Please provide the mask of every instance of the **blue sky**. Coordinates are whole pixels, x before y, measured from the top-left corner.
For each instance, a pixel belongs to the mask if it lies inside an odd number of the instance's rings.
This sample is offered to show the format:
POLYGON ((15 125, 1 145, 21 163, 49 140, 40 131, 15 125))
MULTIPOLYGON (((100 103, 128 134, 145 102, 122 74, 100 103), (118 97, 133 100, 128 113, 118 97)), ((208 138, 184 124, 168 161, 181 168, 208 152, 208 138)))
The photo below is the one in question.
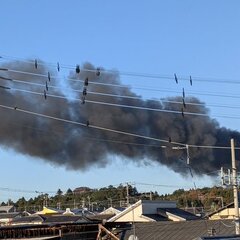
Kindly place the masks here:
MULTIPOLYGON (((166 75, 171 76, 176 73, 180 76, 186 76, 190 75, 204 79, 221 79, 225 82, 232 80, 238 80, 240 75, 239 61, 240 55, 240 2, 236 0, 226 1, 222 0, 202 1, 180 0, 161 1, 157 0, 141 1, 80 0, 50 0, 2 0, 0 11, 1 16, 0 27, 0 56, 5 55, 22 58, 39 58, 47 62, 58 62, 71 65, 81 64, 87 61, 97 66, 101 66, 107 69, 116 69, 120 71, 166 75)), ((54 191, 60 188, 64 190, 81 186, 99 187, 128 182, 142 182, 166 185, 193 186, 192 177, 184 178, 165 167, 153 164, 148 166, 141 165, 114 157, 107 167, 100 169, 94 167, 84 172, 80 171, 69 171, 62 167, 53 166, 40 159, 36 159, 18 154, 9 149, 1 148, 0 155, 2 168, 1 179, 1 188, 22 189, 42 191, 54 191)), ((121 76, 122 82, 136 86, 149 86, 157 88, 169 89, 181 93, 182 86, 187 91, 196 92, 195 96, 210 104, 220 104, 237 105, 238 99, 196 95, 208 92, 233 95, 239 93, 239 85, 194 82, 192 87, 185 82, 176 86, 175 82, 168 83, 154 79, 121 76)), ((232 129, 239 130, 238 119, 231 119, 216 117, 220 125, 232 129)), ((227 114, 240 116, 239 110, 216 108, 210 108, 211 116, 227 114)), ((169 92, 148 92, 136 90, 136 93, 140 94, 145 98, 153 98, 170 96, 169 92)), ((17 192, 0 190, 0 201, 4 201, 9 198, 16 198, 24 194, 17 192)), ((194 179, 197 186, 212 185, 215 181, 205 177, 194 179)), ((160 187, 156 189, 159 193, 171 192, 174 188, 160 187)), ((140 185, 136 187, 143 191, 144 187, 140 185)))

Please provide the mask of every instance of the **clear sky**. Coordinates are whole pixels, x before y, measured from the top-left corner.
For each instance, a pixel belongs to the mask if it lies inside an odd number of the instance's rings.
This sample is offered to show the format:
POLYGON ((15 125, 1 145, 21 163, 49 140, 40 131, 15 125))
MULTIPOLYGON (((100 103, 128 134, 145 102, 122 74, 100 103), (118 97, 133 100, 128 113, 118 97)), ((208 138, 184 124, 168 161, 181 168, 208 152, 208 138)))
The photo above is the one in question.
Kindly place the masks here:
MULTIPOLYGON (((221 79, 225 83, 232 80, 239 80, 240 74, 240 2, 236 0, 214 0, 210 1, 174 0, 165 1, 157 0, 130 1, 124 0, 119 1, 101 0, 50 0, 2 0, 0 11, 0 56, 4 55, 22 58, 39 58, 47 62, 58 62, 75 66, 76 62, 81 64, 87 61, 96 66, 130 72, 156 74, 171 76, 175 73, 179 76, 192 76, 201 79, 221 79)), ((1 161, 0 202, 10 198, 14 199, 23 195, 28 197, 28 193, 22 193, 17 190, 56 191, 59 187, 63 190, 80 186, 88 186, 94 188, 128 182, 150 183, 162 185, 174 185, 188 188, 193 186, 193 180, 191 176, 184 178, 163 166, 157 164, 145 165, 114 157, 105 168, 93 167, 85 171, 70 171, 62 167, 53 166, 42 160, 22 155, 10 149, 1 148, 0 155, 1 161)), ((162 92, 146 92, 135 89, 136 93, 146 98, 174 96, 163 89, 175 91, 180 95, 183 87, 201 100, 210 104, 210 113, 221 125, 239 131, 239 119, 231 119, 217 116, 222 115, 240 116, 239 108, 233 109, 213 108, 211 104, 219 104, 238 105, 238 99, 232 97, 239 94, 239 84, 221 84, 200 82, 194 82, 192 87, 185 83, 177 87, 173 78, 172 83, 167 84, 155 79, 141 78, 132 78, 125 76, 121 76, 121 81, 126 84, 162 88, 162 92), (230 95, 231 97, 225 97, 201 95, 208 92, 212 93, 230 95)), ((197 186, 210 186, 217 181, 205 177, 194 179, 197 186)), ((150 187, 160 193, 170 192, 178 187, 150 187)), ((146 190, 146 186, 136 185, 141 191, 146 190)))

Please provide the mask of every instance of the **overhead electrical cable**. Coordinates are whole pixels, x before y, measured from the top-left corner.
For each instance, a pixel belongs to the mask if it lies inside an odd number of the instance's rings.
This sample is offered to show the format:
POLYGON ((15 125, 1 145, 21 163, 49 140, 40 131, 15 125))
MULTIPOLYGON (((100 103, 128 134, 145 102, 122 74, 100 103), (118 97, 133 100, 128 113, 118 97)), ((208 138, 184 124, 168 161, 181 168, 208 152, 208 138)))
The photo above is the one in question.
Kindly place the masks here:
MULTIPOLYGON (((215 78, 205 77, 201 77, 189 75, 190 76, 178 76, 178 80, 189 81, 191 82, 191 86, 193 81, 203 82, 208 83, 206 82, 225 84, 240 84, 240 80, 226 79, 215 78)), ((123 71, 109 70, 103 69, 105 70, 101 70, 101 72, 112 73, 117 73, 121 75, 137 77, 151 78, 156 79, 165 79, 174 80, 174 74, 172 75, 164 75, 160 74, 144 73, 131 72, 123 71)), ((5 55, 1 55, 1 59, 14 60, 32 64, 34 65, 35 64, 35 60, 28 60, 21 58, 13 57, 5 55)), ((59 67, 59 63, 47 63, 39 61, 38 64, 39 65, 55 67, 59 67)), ((64 64, 61 64, 61 68, 70 69, 75 70, 76 66, 64 64)), ((86 69, 82 69, 82 70, 90 72, 96 72, 96 70, 86 69)))
MULTIPOLYGON (((170 103, 181 104, 182 106, 183 102, 181 101, 177 101, 167 100, 163 98, 157 99, 155 98, 151 99, 147 99, 137 96, 120 95, 116 94, 104 93, 102 92, 88 91, 88 94, 98 95, 112 97, 120 98, 124 98, 140 100, 153 100, 161 102, 170 103)), ((198 103, 184 101, 186 105, 205 106, 207 105, 213 107, 218 107, 236 109, 240 108, 240 106, 214 104, 210 104, 198 103)), ((45 86, 45 84, 37 83, 16 79, 11 79, 11 81, 22 84, 25 84, 37 86, 45 86)), ((214 96, 229 98, 240 98, 240 96, 238 95, 225 95, 209 93, 199 93, 201 95, 214 96)), ((65 87, 64 89, 67 90, 75 92, 82 92, 82 89, 76 89, 65 87)), ((166 89, 159 90, 155 89, 151 89, 151 90, 156 91, 162 91, 166 92, 167 91, 171 92, 180 93, 177 91, 173 91, 166 89)), ((61 89, 63 90, 63 87, 59 87, 54 85, 50 85, 47 87, 57 89, 61 89)), ((91 82, 92 85, 95 82, 91 82)), ((197 95, 198 93, 194 93, 197 95)))
MULTIPOLYGON (((106 131, 114 133, 119 134, 136 137, 159 142, 171 144, 173 145, 186 146, 186 144, 190 147, 196 148, 200 148, 200 147, 204 148, 227 149, 231 149, 231 147, 223 146, 200 145, 198 145, 183 143, 171 141, 171 143, 167 140, 151 137, 139 134, 132 133, 119 130, 112 129, 95 125, 91 125, 93 124, 87 126, 86 123, 79 122, 67 119, 65 119, 48 115, 31 111, 20 108, 17 108, 5 105, 0 104, 0 108, 6 109, 14 111, 18 111, 27 114, 31 115, 45 118, 62 122, 73 124, 79 126, 96 129, 99 130, 106 131)), ((235 147, 236 150, 240 150, 240 147, 235 147)))
MULTIPOLYGON (((118 107, 135 109, 139 110, 143 110, 159 112, 168 113, 178 114, 182 114, 182 112, 181 111, 166 109, 162 109, 146 107, 130 105, 114 103, 100 101, 86 100, 84 101, 87 103, 96 104, 108 106, 118 107)), ((74 101, 79 101, 80 103, 81 99, 80 98, 68 97, 57 95, 51 94, 47 94, 48 97, 63 99, 74 101)), ((13 90, 28 93, 42 96, 44 94, 40 92, 35 92, 33 91, 15 88, 12 88, 8 90, 13 90)), ((184 110, 184 114, 186 115, 193 116, 197 116, 208 117, 210 116, 206 113, 192 112, 185 112, 184 110)), ((240 119, 240 116, 238 115, 213 115, 213 117, 225 118, 230 119, 240 119)))

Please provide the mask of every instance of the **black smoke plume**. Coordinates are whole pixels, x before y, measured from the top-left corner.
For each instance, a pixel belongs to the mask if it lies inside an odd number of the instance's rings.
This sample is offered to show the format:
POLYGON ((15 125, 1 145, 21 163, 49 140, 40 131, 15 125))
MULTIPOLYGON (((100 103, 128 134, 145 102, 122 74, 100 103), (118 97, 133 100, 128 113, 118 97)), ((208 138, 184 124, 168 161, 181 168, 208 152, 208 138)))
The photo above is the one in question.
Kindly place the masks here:
MULTIPOLYGON (((60 75, 57 70, 49 69, 40 60, 37 65, 32 60, 32 63, 14 62, 3 63, 0 67, 9 69, 9 71, 0 71, 0 76, 14 80, 0 79, 0 85, 11 89, 0 88, 0 105, 9 106, 13 109, 0 108, 1 119, 0 134, 0 144, 5 147, 11 148, 21 153, 43 159, 51 164, 63 166, 72 170, 84 170, 94 166, 105 167, 113 155, 141 164, 155 162, 167 166, 177 172, 184 174, 188 173, 189 168, 186 164, 186 150, 171 149, 174 145, 170 143, 162 143, 145 139, 93 129, 91 125, 143 135, 176 142, 199 145, 213 145, 228 146, 233 136, 238 143, 240 139, 240 133, 220 127, 217 121, 206 116, 194 116, 178 114, 102 105, 88 102, 89 101, 110 103, 147 108, 162 109, 181 111, 181 105, 172 103, 170 101, 182 101, 182 97, 175 97, 167 98, 168 102, 163 102, 152 100, 145 100, 133 92, 128 87, 121 85, 119 74, 100 70, 100 76, 94 66, 88 63, 80 67, 80 73, 73 70, 69 72, 69 78, 82 81, 73 81, 66 79, 62 82, 63 77, 55 78, 56 74, 60 75), (86 124, 85 127, 20 112, 18 109, 22 109, 43 114, 86 124), (84 81, 88 77, 87 94, 83 105, 83 95, 84 81), (115 95, 120 97, 114 97, 95 93, 115 95), (17 71, 27 72, 33 74, 24 74, 17 71), (129 96, 133 98, 124 98, 120 96, 129 96), (10 69, 18 70, 13 73, 10 69), (40 95, 33 94, 33 92, 40 93, 40 95), (57 98, 50 95, 61 96, 57 98), (104 85, 93 83, 104 83, 104 85), (47 79, 50 74, 51 78, 47 79)), ((190 167, 198 174, 205 174, 217 170, 222 166, 230 166, 230 150, 195 148, 189 147, 190 167)), ((202 102, 195 97, 185 99, 186 103, 191 101, 200 105, 187 105, 186 112, 191 112, 207 114, 208 110, 202 102)))

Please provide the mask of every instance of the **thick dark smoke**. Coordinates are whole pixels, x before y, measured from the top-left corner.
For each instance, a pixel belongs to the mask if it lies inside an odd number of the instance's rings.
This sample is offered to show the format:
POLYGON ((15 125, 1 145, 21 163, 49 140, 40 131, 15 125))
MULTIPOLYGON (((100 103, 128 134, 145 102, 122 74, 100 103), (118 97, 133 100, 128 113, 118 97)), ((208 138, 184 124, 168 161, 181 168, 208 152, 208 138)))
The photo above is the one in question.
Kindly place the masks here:
MULTIPOLYGON (((173 142, 177 142, 200 145, 213 145, 228 146, 233 136, 238 143, 240 139, 240 134, 225 128, 221 128, 216 120, 203 116, 194 116, 177 114, 101 105, 87 102, 82 105, 81 100, 65 99, 70 95, 74 98, 82 98, 83 83, 79 81, 73 81, 65 80, 64 86, 59 78, 53 79, 49 82, 47 77, 42 77, 37 75, 25 74, 10 71, 6 72, 1 71, 1 76, 31 83, 48 84, 49 91, 43 86, 22 83, 0 79, 0 86, 9 86, 11 90, 0 88, 0 105, 12 106, 13 110, 0 108, 1 119, 0 136, 1 145, 15 150, 22 153, 43 159, 55 165, 62 165, 71 170, 83 170, 95 165, 102 167, 106 166, 110 159, 114 155, 139 163, 154 162, 167 166, 177 172, 185 175, 189 170, 186 164, 186 150, 173 150, 171 143, 164 144, 144 139, 93 129, 91 125, 154 137, 155 138, 168 140, 169 136, 173 142), (89 127, 81 126, 31 115, 14 110, 14 107, 74 121, 89 124, 89 127), (50 97, 49 94, 61 96, 66 98, 58 98, 50 97), (37 95, 25 91, 38 92, 42 95, 37 95), (47 94, 47 99, 44 98, 44 89, 47 94), (80 92, 72 91, 79 88, 80 92), (158 147, 165 144, 166 148, 158 147), (54 89, 50 86, 59 86, 54 89), (24 90, 19 92, 16 88, 24 90)), ((92 94, 91 92, 105 93, 124 96, 140 97, 128 88, 93 84, 94 82, 99 83, 121 85, 118 74, 101 71, 100 77, 96 75, 96 68, 89 63, 85 63, 79 75, 74 70, 69 73, 69 78, 84 80, 88 76, 89 83, 87 90, 86 100, 144 107, 158 109, 169 109, 179 111, 182 107, 177 104, 148 100, 107 96, 92 94)), ((190 148, 191 168, 198 174, 203 174, 220 169, 221 166, 228 166, 230 162, 230 150, 218 150, 199 148, 190 148)), ((3 64, 1 67, 39 74, 47 74, 49 70, 52 76, 58 73, 48 69, 43 65, 38 64, 37 70, 33 63, 12 62, 3 64)), ((207 114, 209 110, 203 105, 187 105, 186 111, 207 114)), ((186 102, 201 103, 197 98, 186 98, 186 102)), ((165 100, 182 101, 181 97, 174 97, 165 100)))

